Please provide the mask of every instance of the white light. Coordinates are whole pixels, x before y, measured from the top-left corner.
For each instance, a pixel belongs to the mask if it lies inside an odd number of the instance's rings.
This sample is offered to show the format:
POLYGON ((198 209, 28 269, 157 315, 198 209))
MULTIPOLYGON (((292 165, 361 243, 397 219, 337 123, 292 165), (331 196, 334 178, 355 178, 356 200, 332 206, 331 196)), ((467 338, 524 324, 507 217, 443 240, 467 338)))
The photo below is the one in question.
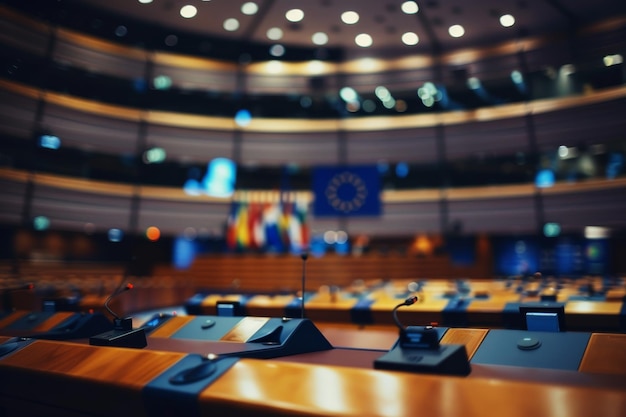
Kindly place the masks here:
POLYGON ((558 154, 561 159, 565 159, 568 157, 569 151, 567 146, 560 145, 558 149, 558 154))
POLYGON ((326 231, 323 236, 324 242, 327 244, 335 244, 337 240, 337 233, 334 231, 326 231))
POLYGON ((523 83, 523 76, 520 71, 516 70, 513 70, 511 74, 511 78, 515 84, 519 84, 523 83))
POLYGON ((232 32, 238 30, 240 25, 238 20, 234 18, 230 18, 225 20, 223 24, 223 28, 227 31, 232 32))
POLYGON ((343 87, 340 91, 340 96, 345 102, 349 102, 356 101, 358 97, 357 93, 353 88, 349 87, 343 87))
POLYGON ((184 5, 180 10, 180 15, 184 18, 193 18, 197 13, 197 9, 195 6, 191 5, 184 5))
POLYGON ((285 53, 285 48, 283 45, 277 44, 275 45, 273 45, 270 49, 270 54, 275 57, 279 57, 284 55, 285 53))
POLYGON ((465 33, 463 26, 459 25, 453 25, 448 29, 449 33, 451 37, 457 38, 462 37, 465 33))
POLYGON ((247 2, 243 4, 241 8, 241 12, 246 15, 253 15, 257 13, 258 11, 258 6, 256 3, 252 2, 247 2))
POLYGON ((391 94, 389 90, 386 87, 382 86, 378 86, 375 90, 375 95, 382 101, 386 100, 390 98, 391 98, 391 94))
POLYGON ((268 73, 276 74, 282 72, 284 68, 282 62, 273 60, 267 63, 266 67, 268 73))
POLYGON ((373 40, 371 36, 368 34, 360 34, 356 36, 355 41, 356 44, 361 47, 369 47, 373 44, 373 40))
POLYGON ((342 12, 341 19, 345 24, 356 24, 359 20, 359 14, 353 11, 347 11, 343 13, 342 12))
POLYGON ((318 74, 322 73, 324 69, 324 65, 322 61, 316 60, 312 60, 307 64, 308 70, 308 72, 312 74, 318 74))
POLYGON ((418 35, 412 32, 408 32, 403 34, 401 39, 403 43, 409 46, 412 46, 418 44, 419 40, 419 39, 418 35))
POLYGON ((586 239, 604 239, 609 237, 610 235, 610 229, 604 227, 588 226, 584 228, 584 235, 586 239))
POLYGON ((603 62, 605 66, 609 66, 616 65, 623 63, 623 59, 622 55, 618 54, 613 54, 615 55, 608 55, 603 58, 603 62))
POLYGON ((327 44, 329 39, 327 34, 322 32, 318 32, 312 35, 312 42, 317 45, 323 45, 327 44))
POLYGON ((273 40, 280 40, 283 36, 283 32, 280 28, 276 27, 275 27, 268 29, 266 33, 267 38, 273 40))
POLYGON ((348 236, 346 232, 341 230, 337 232, 336 237, 336 241, 338 244, 342 244, 347 242, 348 238, 348 236))
POLYGON ((401 6, 401 10, 406 14, 415 14, 419 11, 419 7, 417 3, 414 1, 405 1, 401 6))
POLYGON ((285 15, 286 19, 291 22, 300 22, 304 17, 304 12, 300 9, 292 9, 288 11, 287 11, 285 15))
POLYGON ((143 4, 147 4, 152 3, 153 0, 138 0, 139 2, 139 3, 143 4))
POLYGON ((504 14, 506 15, 502 15, 499 20, 501 25, 504 27, 512 27, 515 23, 515 18, 510 14, 504 14))
POLYGON ((477 90, 481 87, 481 83, 479 79, 475 77, 471 77, 467 79, 467 87, 473 90, 477 90))

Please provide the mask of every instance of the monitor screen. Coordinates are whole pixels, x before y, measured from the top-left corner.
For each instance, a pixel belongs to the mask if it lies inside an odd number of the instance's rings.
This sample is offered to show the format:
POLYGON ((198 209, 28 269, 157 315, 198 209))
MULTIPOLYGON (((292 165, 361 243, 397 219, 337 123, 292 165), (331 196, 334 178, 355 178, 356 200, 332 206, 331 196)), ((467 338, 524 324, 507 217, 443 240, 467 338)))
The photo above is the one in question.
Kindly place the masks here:
POLYGON ((560 332, 565 331, 565 321, 564 304, 560 303, 541 303, 543 304, 531 305, 521 305, 519 309, 523 326, 526 330, 533 331, 537 331, 560 332))

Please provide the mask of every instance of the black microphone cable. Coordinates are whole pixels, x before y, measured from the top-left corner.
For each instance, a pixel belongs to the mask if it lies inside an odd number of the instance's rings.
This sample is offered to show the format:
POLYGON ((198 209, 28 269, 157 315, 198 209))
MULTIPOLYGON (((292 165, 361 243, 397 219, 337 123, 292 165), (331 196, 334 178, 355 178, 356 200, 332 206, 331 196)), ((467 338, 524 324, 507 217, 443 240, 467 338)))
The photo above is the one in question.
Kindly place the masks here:
POLYGON ((416 296, 412 296, 408 298, 403 302, 394 307, 392 311, 393 317, 393 319, 395 323, 401 331, 405 331, 405 326, 401 323, 397 316, 397 309, 403 306, 408 306, 413 304, 417 302, 418 301, 418 297, 416 296))

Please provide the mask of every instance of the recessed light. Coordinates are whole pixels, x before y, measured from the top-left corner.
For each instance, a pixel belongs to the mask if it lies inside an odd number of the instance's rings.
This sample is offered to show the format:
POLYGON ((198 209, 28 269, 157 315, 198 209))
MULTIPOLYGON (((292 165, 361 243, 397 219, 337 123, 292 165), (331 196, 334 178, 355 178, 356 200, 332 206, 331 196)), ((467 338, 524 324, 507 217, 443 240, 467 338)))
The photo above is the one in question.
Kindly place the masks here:
POLYGON ((234 18, 229 18, 225 20, 223 24, 223 28, 227 31, 232 32, 238 30, 240 25, 238 20, 234 18))
POLYGON ((312 42, 317 45, 323 45, 327 44, 329 39, 327 34, 323 32, 318 32, 312 35, 312 42))
POLYGON ((195 17, 197 13, 197 9, 195 6, 191 5, 184 5, 180 10, 180 15, 184 18, 191 18, 195 17))
POLYGON ((405 1, 401 6, 401 10, 406 14, 415 14, 419 11, 419 7, 417 3, 414 1, 405 1))
POLYGON ((359 14, 353 11, 347 11, 343 13, 342 12, 341 19, 345 24, 356 24, 359 20, 360 17, 359 14))
POLYGON ((362 33, 364 34, 360 34, 355 37, 355 42, 358 46, 363 47, 369 47, 373 44, 373 40, 371 36, 368 34, 362 33))
POLYGON ((412 46, 418 44, 419 40, 419 39, 418 35, 412 32, 407 32, 403 34, 401 38, 403 43, 409 46, 412 46))
POLYGON ((243 4, 241 8, 241 12, 246 15, 253 15, 257 13, 259 8, 257 4, 253 2, 247 2, 243 4))
POLYGON ((304 17, 304 12, 300 9, 292 9, 288 11, 287 11, 285 15, 286 19, 291 22, 300 22, 304 17))
POLYGON ((273 27, 269 29, 268 29, 266 33, 267 38, 271 39, 272 40, 280 40, 283 36, 283 30, 277 27, 273 27))
POLYGON ((457 24, 455 25, 450 26, 448 31, 451 37, 457 38, 462 37, 465 33, 463 26, 457 24))
POLYGON ((504 27, 512 27, 515 23, 515 18, 510 14, 506 14, 504 15, 503 15, 499 18, 500 24, 504 27))

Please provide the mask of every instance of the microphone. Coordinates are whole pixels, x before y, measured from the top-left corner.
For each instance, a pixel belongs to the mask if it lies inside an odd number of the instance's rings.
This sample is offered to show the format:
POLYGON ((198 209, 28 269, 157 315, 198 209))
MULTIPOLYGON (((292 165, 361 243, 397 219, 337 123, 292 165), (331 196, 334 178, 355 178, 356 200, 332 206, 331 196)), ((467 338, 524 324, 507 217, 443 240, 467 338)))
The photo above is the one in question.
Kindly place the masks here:
POLYGON ((134 288, 133 284, 127 283, 125 286, 117 289, 106 299, 104 306, 109 313, 114 317, 114 326, 113 330, 90 337, 89 341, 90 345, 105 346, 136 348, 142 348, 147 346, 147 341, 144 327, 132 329, 132 317, 120 318, 109 306, 109 302, 115 297, 122 293, 134 288))
POLYGON ((415 296, 410 296, 412 297, 409 297, 403 302, 394 307, 392 311, 394 321, 397 326, 400 330, 400 331, 404 331, 406 327, 400 322, 397 316, 397 309, 403 306, 409 306, 417 302, 419 297, 415 296))
POLYGON ((305 312, 305 295, 306 273, 306 262, 308 258, 308 252, 305 251, 301 253, 302 265, 302 283, 301 287, 302 292, 301 305, 301 318, 304 319, 305 315, 304 310, 305 312))
POLYGON ((421 349, 437 349, 439 346, 439 341, 437 331, 431 326, 426 326, 422 327, 418 326, 404 326, 397 317, 397 309, 403 306, 409 306, 415 304, 418 300, 418 296, 410 296, 403 302, 394 307, 392 311, 394 321, 400 331, 399 345, 404 348, 421 349))
POLYGON ((123 320, 109 307, 109 303, 113 298, 126 291, 133 289, 134 287, 132 283, 127 283, 124 287, 116 289, 106 300, 104 304, 104 306, 109 313, 114 317, 115 321, 115 322, 123 320))

